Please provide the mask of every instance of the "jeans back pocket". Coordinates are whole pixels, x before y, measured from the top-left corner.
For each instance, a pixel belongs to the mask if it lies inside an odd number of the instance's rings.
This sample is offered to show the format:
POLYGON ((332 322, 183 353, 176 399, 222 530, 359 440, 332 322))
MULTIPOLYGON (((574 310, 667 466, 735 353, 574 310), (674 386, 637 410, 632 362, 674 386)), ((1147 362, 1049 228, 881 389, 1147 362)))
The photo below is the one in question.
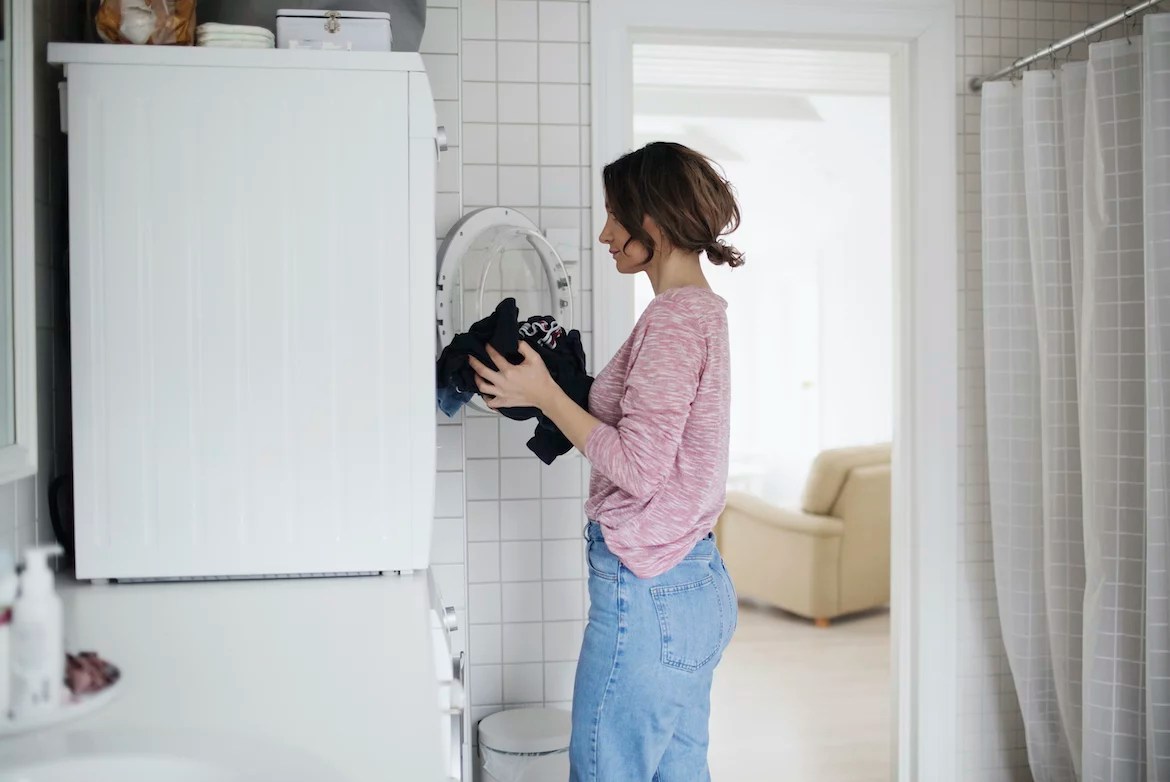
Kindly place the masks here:
POLYGON ((668 666, 690 672, 697 671, 706 665, 722 650, 725 618, 722 597, 713 574, 696 581, 682 584, 651 587, 650 592, 660 625, 663 663, 668 666))

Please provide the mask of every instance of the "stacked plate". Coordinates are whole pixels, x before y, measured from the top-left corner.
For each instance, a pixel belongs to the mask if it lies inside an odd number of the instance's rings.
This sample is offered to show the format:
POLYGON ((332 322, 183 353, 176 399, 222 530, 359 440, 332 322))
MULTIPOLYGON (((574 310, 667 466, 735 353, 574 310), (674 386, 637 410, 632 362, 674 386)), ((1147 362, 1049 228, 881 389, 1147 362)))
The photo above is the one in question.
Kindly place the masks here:
POLYGON ((233 25, 217 23, 205 23, 196 27, 196 45, 204 47, 237 48, 259 48, 266 49, 275 47, 275 35, 267 29, 261 27, 242 25, 233 25))

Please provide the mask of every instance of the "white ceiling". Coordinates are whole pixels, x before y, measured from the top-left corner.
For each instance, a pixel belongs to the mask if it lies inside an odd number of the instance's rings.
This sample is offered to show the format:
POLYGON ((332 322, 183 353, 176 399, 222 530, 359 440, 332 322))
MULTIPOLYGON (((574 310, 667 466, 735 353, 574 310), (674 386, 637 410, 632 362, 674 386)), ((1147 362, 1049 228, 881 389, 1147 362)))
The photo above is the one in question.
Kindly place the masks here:
POLYGON ((633 68, 634 84, 639 87, 664 86, 733 90, 778 92, 801 95, 816 94, 886 95, 890 92, 890 57, 884 52, 845 51, 749 46, 715 46, 680 44, 636 43, 633 52, 633 68))

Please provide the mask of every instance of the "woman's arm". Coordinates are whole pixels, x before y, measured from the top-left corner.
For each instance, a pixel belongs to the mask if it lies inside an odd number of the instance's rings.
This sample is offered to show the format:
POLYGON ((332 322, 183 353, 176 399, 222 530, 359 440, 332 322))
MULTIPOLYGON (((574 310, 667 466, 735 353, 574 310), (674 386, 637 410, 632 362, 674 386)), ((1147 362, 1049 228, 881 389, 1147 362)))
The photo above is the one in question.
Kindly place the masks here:
POLYGON ((630 363, 620 404, 622 415, 616 426, 606 425, 569 399, 552 379, 537 352, 521 342, 524 361, 514 366, 489 347, 489 355, 501 371, 494 371, 472 358, 472 365, 479 377, 479 391, 495 397, 487 402, 491 408, 537 406, 591 462, 592 466, 634 497, 648 498, 654 495, 673 468, 706 357, 706 343, 685 314, 662 307, 644 333, 630 363))

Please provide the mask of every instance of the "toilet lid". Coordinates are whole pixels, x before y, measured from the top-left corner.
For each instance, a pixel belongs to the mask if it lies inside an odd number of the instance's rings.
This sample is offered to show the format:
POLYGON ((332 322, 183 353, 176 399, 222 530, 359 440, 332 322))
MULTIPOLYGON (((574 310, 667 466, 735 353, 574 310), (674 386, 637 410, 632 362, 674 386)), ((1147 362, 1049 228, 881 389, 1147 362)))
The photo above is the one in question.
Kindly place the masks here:
POLYGON ((502 299, 512 297, 516 299, 522 320, 535 315, 552 315, 565 330, 573 329, 573 296, 569 275, 560 256, 534 223, 518 210, 502 207, 489 207, 470 212, 457 222, 447 234, 439 250, 436 301, 437 331, 440 351, 458 333, 466 332, 470 325, 491 313, 502 299))
POLYGON ((479 741, 482 746, 498 752, 516 754, 562 752, 568 748, 571 734, 571 715, 565 710, 545 708, 522 708, 498 712, 483 719, 479 724, 479 741))
POLYGON ((570 770, 568 754, 563 752, 536 758, 529 763, 519 777, 517 782, 563 782, 568 779, 570 770))

